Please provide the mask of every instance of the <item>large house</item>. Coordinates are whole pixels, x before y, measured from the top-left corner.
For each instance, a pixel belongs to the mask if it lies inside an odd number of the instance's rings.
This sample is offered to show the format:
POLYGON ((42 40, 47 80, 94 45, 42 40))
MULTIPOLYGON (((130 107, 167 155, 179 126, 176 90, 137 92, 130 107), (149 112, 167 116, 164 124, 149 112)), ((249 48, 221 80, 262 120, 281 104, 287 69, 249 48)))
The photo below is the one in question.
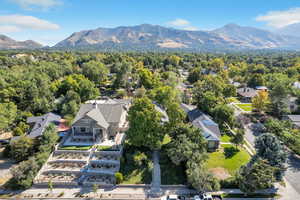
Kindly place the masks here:
POLYGON ((116 183, 115 174, 120 168, 120 161, 123 149, 122 146, 125 136, 125 132, 128 127, 126 119, 127 113, 131 100, 124 100, 104 98, 100 100, 92 100, 88 101, 84 104, 82 104, 73 122, 68 135, 64 137, 60 144, 50 156, 48 160, 43 166, 34 180, 34 183, 40 185, 47 185, 49 181, 56 185, 71 185, 75 186, 79 185, 90 186, 94 184, 100 185, 111 186, 116 183), (82 148, 83 145, 87 148, 82 148))
POLYGON ((101 143, 107 141, 114 141, 120 132, 124 132, 124 131, 128 126, 126 119, 128 109, 130 104, 130 100, 126 100, 112 99, 107 98, 99 100, 92 100, 88 101, 84 104, 82 104, 71 126, 71 134, 69 140, 66 141, 65 145, 79 145, 85 146, 86 145, 90 145, 96 143, 101 143))
POLYGON ((193 126, 202 130, 203 137, 207 140, 208 144, 208 151, 214 151, 219 148, 221 133, 218 124, 213 121, 211 117, 205 114, 199 110, 196 106, 184 104, 181 104, 182 109, 187 113, 187 116, 189 120, 193 125, 193 126))
POLYGON ((237 93, 239 96, 241 101, 244 102, 251 102, 252 98, 256 96, 257 96, 258 93, 256 89, 251 88, 247 87, 245 87, 237 89, 237 93))

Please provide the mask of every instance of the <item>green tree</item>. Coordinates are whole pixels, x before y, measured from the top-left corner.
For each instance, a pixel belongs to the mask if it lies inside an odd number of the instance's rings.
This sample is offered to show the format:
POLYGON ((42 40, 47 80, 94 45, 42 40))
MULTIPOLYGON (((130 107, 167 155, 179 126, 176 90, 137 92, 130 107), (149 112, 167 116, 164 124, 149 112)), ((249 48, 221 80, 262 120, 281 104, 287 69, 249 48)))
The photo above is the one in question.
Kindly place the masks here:
POLYGON ((25 160, 30 156, 33 154, 34 148, 34 141, 30 138, 26 136, 19 136, 21 137, 17 139, 13 141, 12 141, 10 146, 11 150, 10 154, 12 158, 16 160, 18 162, 25 160))
POLYGON ((256 156, 262 159, 267 161, 270 165, 277 168, 276 173, 276 177, 277 179, 281 179, 286 169, 285 169, 284 165, 286 161, 287 157, 287 155, 285 152, 284 148, 281 144, 277 137, 272 134, 268 133, 266 133, 260 136, 255 140, 256 156))
POLYGON ((214 117, 214 118, 218 124, 220 124, 222 128, 223 128, 227 127, 224 125, 227 124, 232 127, 235 123, 234 112, 233 108, 229 107, 229 106, 224 104, 220 104, 215 107, 212 112, 214 117))
POLYGON ((92 188, 94 195, 95 199, 98 191, 99 186, 97 185, 99 184, 94 184, 93 183, 92 188))
POLYGON ((170 143, 168 145, 167 152, 168 156, 175 165, 178 165, 189 160, 194 156, 197 156, 197 160, 205 160, 206 158, 206 151, 207 143, 205 139, 204 139, 200 130, 190 126, 190 125, 181 124, 181 125, 176 127, 170 134, 170 135, 172 139, 170 143))
POLYGON ((196 96, 197 107, 202 111, 207 113, 211 113, 212 109, 214 109, 221 101, 221 99, 216 96, 214 92, 208 91, 205 92, 200 94, 196 96))
POLYGON ((248 164, 247 166, 242 166, 237 177, 238 183, 240 190, 246 194, 250 194, 253 193, 258 190, 267 189, 271 187, 275 181, 274 176, 274 168, 269 165, 266 161, 259 159, 256 162, 251 165, 248 164))
POLYGON ((51 193, 52 193, 53 189, 53 184, 52 180, 49 180, 48 183, 48 188, 51 193))
POLYGON ((16 167, 14 167, 10 170, 12 175, 12 187, 17 188, 21 188, 19 187, 26 189, 30 187, 31 187, 33 180, 35 177, 40 167, 37 163, 34 158, 29 158, 29 160, 20 162, 16 167))
POLYGON ((198 191, 201 192, 217 191, 220 189, 220 185, 217 179, 203 167, 203 163, 199 163, 192 161, 188 163, 188 166, 186 171, 187 177, 187 179, 190 185, 198 191))
POLYGON ((242 145, 244 142, 244 131, 241 129, 239 129, 235 135, 234 134, 231 140, 232 143, 236 145, 236 149, 238 145, 242 145))
POLYGON ((10 128, 10 127, 13 123, 17 116, 17 107, 14 103, 10 102, 8 103, 0 103, 0 131, 6 130, 10 128))
POLYGON ((128 114, 128 118, 130 126, 127 132, 127 137, 130 143, 136 146, 145 146, 151 149, 160 149, 165 134, 163 131, 161 121, 161 117, 160 113, 156 110, 154 105, 149 98, 145 97, 141 97, 143 98, 138 98, 134 100, 133 104, 130 108, 128 114))
POLYGON ((107 68, 103 63, 95 61, 94 62, 93 60, 83 64, 82 67, 82 72, 88 79, 92 81, 97 85, 99 85, 99 84, 107 79, 108 72, 109 72, 107 68))
POLYGON ((90 81, 82 75, 77 74, 73 74, 66 77, 60 82, 58 82, 57 87, 58 89, 57 94, 58 92, 57 96, 61 96, 61 94, 66 95, 68 91, 72 90, 79 94, 80 97, 82 102, 92 99, 96 97, 100 94, 98 89, 95 87, 94 83, 90 81))

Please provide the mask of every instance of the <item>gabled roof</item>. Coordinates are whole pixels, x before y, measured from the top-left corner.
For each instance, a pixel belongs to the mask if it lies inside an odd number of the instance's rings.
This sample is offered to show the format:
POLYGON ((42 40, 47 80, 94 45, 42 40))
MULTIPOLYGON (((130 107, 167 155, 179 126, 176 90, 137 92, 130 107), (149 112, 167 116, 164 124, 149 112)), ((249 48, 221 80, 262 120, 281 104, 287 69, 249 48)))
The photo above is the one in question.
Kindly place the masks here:
POLYGON ((109 99, 105 100, 91 100, 84 104, 82 104, 78 112, 73 121, 73 124, 84 117, 87 116, 94 120, 101 126, 108 129, 109 123, 119 123, 121 119, 121 117, 126 108, 126 107, 129 103, 129 101, 124 101, 112 99, 109 99))
POLYGON ((94 119, 97 123, 100 126, 106 129, 109 127, 109 124, 107 123, 99 109, 95 108, 93 109, 86 114, 86 115, 92 119, 94 119))
POLYGON ((50 112, 44 115, 40 116, 36 116, 27 118, 27 123, 34 123, 34 125, 31 131, 28 135, 29 137, 34 138, 42 135, 46 127, 51 123, 56 124, 54 125, 59 126, 61 118, 60 116, 50 112))
POLYGON ((198 128, 202 130, 202 133, 205 139, 210 140, 219 141, 219 138, 221 135, 218 124, 213 121, 210 116, 207 115, 200 111, 196 106, 184 104, 181 104, 181 108, 186 112, 190 122, 194 125, 193 126, 198 128))
POLYGON ((293 122, 300 122, 300 115, 287 115, 288 118, 293 122))
POLYGON ((241 88, 237 89, 237 93, 241 96, 251 98, 256 96, 257 95, 257 91, 256 90, 252 88, 247 87, 245 88, 241 88))

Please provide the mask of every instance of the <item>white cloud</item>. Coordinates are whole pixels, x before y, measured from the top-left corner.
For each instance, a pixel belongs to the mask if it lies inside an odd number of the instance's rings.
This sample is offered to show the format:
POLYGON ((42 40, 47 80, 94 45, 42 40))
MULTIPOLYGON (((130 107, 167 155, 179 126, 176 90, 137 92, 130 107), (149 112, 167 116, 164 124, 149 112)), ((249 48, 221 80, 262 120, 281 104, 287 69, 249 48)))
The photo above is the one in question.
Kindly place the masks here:
POLYGON ((184 27, 183 29, 189 31, 198 31, 199 29, 197 27, 193 26, 186 26, 188 27, 184 27))
POLYGON ((5 16, 0 16, 0 26, 4 26, 12 28, 12 26, 16 27, 18 29, 26 29, 45 30, 53 30, 61 28, 59 26, 59 25, 52 23, 48 21, 37 18, 32 16, 14 15, 3 15, 5 16))
POLYGON ((0 24, 0 33, 8 33, 19 32, 21 29, 15 26, 9 25, 3 25, 1 26, 0 24))
POLYGON ((300 7, 295 7, 297 8, 292 8, 287 10, 279 11, 271 11, 265 14, 266 15, 261 15, 255 18, 257 22, 258 21, 267 22, 267 25, 271 27, 277 28, 281 28, 288 25, 300 22, 300 7))
POLYGON ((195 31, 200 30, 196 27, 191 25, 191 23, 187 20, 178 18, 172 21, 167 22, 168 25, 178 28, 185 30, 191 31, 195 31))
POLYGON ((172 21, 168 22, 168 24, 174 26, 183 27, 191 24, 190 23, 190 22, 186 20, 182 19, 178 19, 180 18, 176 19, 172 21))
POLYGON ((10 0, 13 2, 17 4, 23 8, 25 9, 40 8, 44 9, 48 9, 52 7, 61 5, 62 3, 62 1, 58 0, 10 0))

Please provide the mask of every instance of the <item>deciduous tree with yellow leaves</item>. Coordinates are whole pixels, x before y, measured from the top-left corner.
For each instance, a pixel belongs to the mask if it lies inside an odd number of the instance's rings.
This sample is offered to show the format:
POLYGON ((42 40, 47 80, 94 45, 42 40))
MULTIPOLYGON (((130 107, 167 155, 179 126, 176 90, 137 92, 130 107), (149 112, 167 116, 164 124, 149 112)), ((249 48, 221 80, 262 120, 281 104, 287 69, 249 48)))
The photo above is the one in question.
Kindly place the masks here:
POLYGON ((261 113, 261 112, 265 112, 267 109, 270 103, 268 92, 266 91, 260 90, 262 91, 258 91, 258 95, 253 98, 252 101, 252 105, 254 110, 261 113))

